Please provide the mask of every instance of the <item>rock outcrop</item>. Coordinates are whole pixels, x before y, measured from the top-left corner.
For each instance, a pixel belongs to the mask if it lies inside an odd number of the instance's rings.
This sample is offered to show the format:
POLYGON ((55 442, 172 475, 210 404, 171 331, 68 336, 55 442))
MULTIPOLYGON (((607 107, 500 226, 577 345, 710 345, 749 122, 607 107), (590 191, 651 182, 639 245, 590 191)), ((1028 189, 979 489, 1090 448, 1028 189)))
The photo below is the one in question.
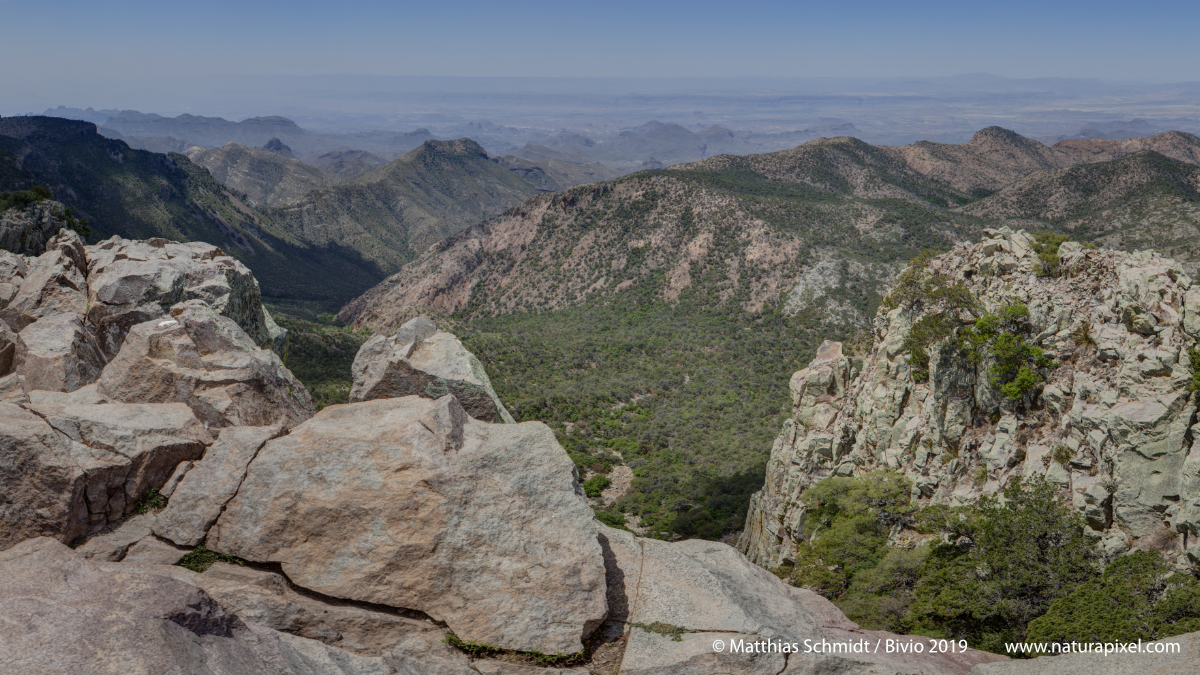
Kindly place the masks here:
POLYGON ((0 508, 0 549, 6 549, 21 541, 38 536, 53 536, 66 543, 134 513, 136 503, 152 488, 162 486, 181 461, 199 459, 212 439, 188 408, 181 404, 31 404, 27 407, 0 403, 0 508))
POLYGON ((46 251, 37 257, 24 260, 25 273, 20 279, 20 284, 15 294, 0 310, 0 318, 13 330, 18 332, 42 317, 65 313, 85 314, 88 309, 86 267, 83 263, 83 245, 77 234, 70 230, 62 230, 47 242, 46 251))
POLYGON ((413 395, 436 399, 448 393, 456 397, 470 416, 481 421, 515 423, 498 398, 482 365, 453 334, 437 330, 436 325, 426 317, 418 317, 401 326, 394 336, 375 335, 360 348, 352 366, 353 384, 349 401, 354 402, 413 395))
POLYGON ((852 475, 886 466, 903 472, 914 481, 914 497, 924 503, 962 504, 999 491, 1017 476, 1040 475, 1064 487, 1094 532, 1114 555, 1143 539, 1182 534, 1179 548, 1167 553, 1172 559, 1184 551, 1193 564, 1200 563, 1200 447, 1195 446, 1197 402, 1189 387, 1193 373, 1188 353, 1200 331, 1200 290, 1178 264, 1151 252, 1126 253, 1085 249, 1074 241, 1060 245, 1058 267, 1048 276, 1028 234, 1003 228, 974 246, 963 244, 929 263, 928 273, 949 287, 961 283, 978 302, 978 312, 994 313, 1015 302, 1026 306, 1028 339, 1054 357, 1058 365, 1016 406, 991 385, 992 359, 973 363, 948 339, 930 346, 928 370, 918 374, 905 341, 923 310, 904 304, 877 314, 874 346, 858 370, 835 343, 825 344, 812 364, 792 377, 794 411, 772 448, 764 489, 753 498, 740 548, 755 562, 773 568, 789 558, 806 515, 799 496, 815 481, 830 475, 852 475))
POLYGON ((928 643, 928 639, 860 629, 827 600, 810 590, 794 588, 752 563, 734 549, 722 543, 699 540, 670 543, 636 537, 627 532, 600 526, 608 568, 610 619, 627 624, 627 643, 620 671, 621 675, 715 673, 735 675, 794 673, 962 673, 979 663, 1008 660, 1001 656, 973 650, 952 654, 890 654, 873 651, 878 641, 928 643), (796 652, 757 648, 748 653, 733 650, 739 644, 768 642, 798 646, 796 652), (821 642, 861 645, 857 651, 822 652, 821 642), (720 640, 725 651, 715 650, 713 641, 720 640), (864 640, 872 649, 860 647, 864 640))
POLYGON ((105 364, 105 359, 79 314, 70 312, 44 317, 26 327, 20 332, 15 355, 15 367, 23 376, 25 389, 59 392, 71 392, 93 383, 98 379, 105 364))
POLYGON ((38 256, 45 251, 47 242, 62 229, 69 227, 66 217, 65 208, 61 203, 49 200, 31 204, 23 208, 13 208, 0 212, 0 249, 20 255, 38 256))
POLYGON ((412 396, 328 407, 284 437, 271 441, 258 452, 237 494, 208 535, 208 548, 254 561, 281 563, 284 573, 297 584, 336 597, 420 610, 445 623, 462 639, 509 649, 573 653, 606 616, 604 573, 599 545, 592 529, 592 513, 573 478, 573 466, 549 429, 542 424, 494 425, 470 419, 452 395, 433 400, 412 396))
POLYGON ((167 315, 172 305, 189 300, 202 300, 218 313, 236 322, 258 346, 282 352, 287 333, 277 326, 262 305, 260 288, 248 268, 216 247, 202 242, 180 243, 159 239, 132 241, 114 237, 87 248, 88 317, 105 352, 110 358, 118 353, 128 331, 135 325, 167 315))
POLYGON ((205 454, 204 459, 184 468, 185 472, 176 484, 171 486, 168 495, 170 501, 166 509, 158 517, 153 526, 155 533, 180 545, 193 546, 202 542, 207 532, 217 520, 228 502, 238 491, 246 474, 247 467, 267 441, 280 435, 284 429, 280 426, 270 427, 231 427, 223 429, 216 441, 205 454))
POLYGON ((307 390, 287 369, 273 351, 258 348, 238 324, 216 312, 203 301, 191 300, 171 307, 170 316, 145 322, 131 327, 119 352, 100 377, 98 391, 114 400, 128 402, 185 402, 208 427, 265 426, 281 423, 289 428, 310 417, 316 411, 307 390))

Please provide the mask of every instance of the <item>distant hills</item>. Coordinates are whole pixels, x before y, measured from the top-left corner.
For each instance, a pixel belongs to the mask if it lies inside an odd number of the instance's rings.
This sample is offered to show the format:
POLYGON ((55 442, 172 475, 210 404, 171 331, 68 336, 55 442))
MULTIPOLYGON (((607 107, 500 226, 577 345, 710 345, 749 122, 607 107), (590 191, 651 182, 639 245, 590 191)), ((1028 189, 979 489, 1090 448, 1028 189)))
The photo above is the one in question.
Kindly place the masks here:
POLYGON ((1200 259, 1200 205, 1200 138, 1174 131, 1143 139, 1068 141, 1049 147, 999 127, 989 127, 961 145, 922 142, 902 147, 872 146, 852 138, 818 139, 788 151, 740 157, 725 155, 543 196, 444 241, 343 310, 341 319, 378 327, 393 324, 392 307, 417 307, 470 317, 557 310, 626 292, 670 302, 701 298, 706 302, 736 305, 751 313, 778 301, 786 314, 804 313, 828 324, 865 326, 898 267, 919 250, 975 238, 983 228, 1018 219, 1025 227, 1072 231, 1119 246, 1163 246, 1194 266, 1200 259))
POLYGON ((0 117, 0 193, 42 185, 50 188, 57 200, 72 208, 77 216, 89 219, 94 241, 114 235, 143 239, 157 237, 180 241, 205 241, 219 246, 254 270, 266 296, 335 306, 357 295, 388 273, 355 252, 338 245, 315 247, 275 226, 247 203, 244 195, 231 190, 183 154, 162 154, 130 148, 126 143, 98 135, 94 123, 46 117, 0 117))
POLYGON ((216 149, 207 150, 199 146, 194 146, 182 152, 193 161, 203 166, 218 180, 232 189, 245 194, 255 207, 281 204, 301 197, 312 190, 331 184, 331 177, 320 169, 294 158, 264 149, 250 148, 237 143, 230 143, 216 149))
POLYGON ((570 132, 554 135, 536 143, 530 142, 512 154, 532 160, 550 158, 573 163, 599 162, 620 173, 628 173, 656 164, 666 166, 723 154, 745 155, 780 150, 820 137, 858 135, 858 130, 851 124, 837 120, 830 120, 823 124, 795 131, 774 133, 737 132, 715 125, 696 133, 678 124, 653 121, 619 133, 616 137, 603 141, 597 141, 577 133, 570 132))
POLYGON ((264 215, 283 230, 318 246, 346 245, 384 269, 395 270, 438 241, 516 205, 539 192, 537 187, 487 156, 482 147, 467 138, 455 141, 429 141, 395 161, 334 186, 315 190, 285 205, 264 209, 264 215))

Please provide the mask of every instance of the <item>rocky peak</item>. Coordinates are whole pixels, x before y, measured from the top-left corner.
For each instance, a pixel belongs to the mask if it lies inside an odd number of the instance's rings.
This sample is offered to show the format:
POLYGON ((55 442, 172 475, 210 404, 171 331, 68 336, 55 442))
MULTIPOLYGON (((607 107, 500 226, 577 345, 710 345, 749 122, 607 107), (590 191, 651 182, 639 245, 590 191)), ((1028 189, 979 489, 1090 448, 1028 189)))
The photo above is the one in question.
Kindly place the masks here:
POLYGON ((832 475, 856 475, 886 466, 913 479, 913 498, 923 503, 962 504, 999 491, 1018 477, 1040 475, 1060 486, 1110 553, 1153 545, 1180 533, 1179 543, 1165 554, 1181 566, 1200 564, 1200 445, 1195 447, 1197 402, 1189 387, 1193 372, 1189 354, 1200 331, 1200 290, 1176 262, 1151 251, 1130 253, 1089 249, 1075 242, 1060 243, 1016 229, 988 230, 984 239, 910 266, 874 320, 875 342, 858 373, 834 342, 824 344, 813 363, 791 379, 795 410, 773 447, 763 490, 755 495, 740 546, 752 560, 770 568, 787 559, 806 518, 800 495, 817 480, 832 475), (1027 363, 1029 376, 1020 383, 997 375, 1001 357, 982 349, 971 359, 968 331, 1006 323, 1019 341, 1041 350, 1043 359, 1027 363))
POLYGON ((277 137, 273 137, 261 148, 264 150, 288 158, 294 158, 294 156, 291 148, 285 144, 277 137))
POLYGON ((465 155, 487 158, 487 154, 483 147, 473 140, 468 138, 444 141, 431 139, 424 142, 422 148, 422 152, 432 155, 442 155, 446 156, 465 155))
POLYGON ((44 252, 48 241, 63 229, 70 229, 69 211, 59 202, 51 200, 44 200, 18 208, 10 208, 0 213, 0 250, 20 255, 37 256, 44 252))

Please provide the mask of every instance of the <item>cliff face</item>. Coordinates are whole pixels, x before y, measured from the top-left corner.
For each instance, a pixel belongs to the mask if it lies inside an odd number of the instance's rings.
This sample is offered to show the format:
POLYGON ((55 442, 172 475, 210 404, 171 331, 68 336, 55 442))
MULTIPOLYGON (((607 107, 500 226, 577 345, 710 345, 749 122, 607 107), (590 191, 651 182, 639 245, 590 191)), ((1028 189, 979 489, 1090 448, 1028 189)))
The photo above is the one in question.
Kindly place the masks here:
POLYGON ((953 308, 935 297, 897 291, 875 318, 875 345, 860 363, 846 356, 838 343, 827 342, 809 367, 796 373, 791 382, 794 410, 772 447, 764 489, 754 496, 739 548, 752 560, 771 569, 788 559, 802 532, 806 513, 799 496, 816 481, 832 475, 853 475, 884 467, 896 469, 913 480, 913 497, 923 503, 963 504, 997 492, 1018 477, 1041 475, 1063 487, 1107 551, 1115 554, 1132 546, 1157 548, 1178 561, 1200 564, 1200 450, 1189 351, 1200 331, 1200 290, 1176 262, 1154 253, 1087 250, 1075 242, 1062 243, 1055 266, 1037 253, 1042 246, 1026 233, 1002 228, 975 245, 961 244, 910 275, 923 278, 926 289, 965 289, 970 295, 953 308), (1030 366, 1035 382, 1010 400, 997 385, 998 350, 971 356, 964 334, 979 316, 1005 317, 1006 309, 1021 306, 1029 312, 1012 323, 1025 341, 1046 351, 1041 368, 1030 366), (961 326, 955 335, 926 343, 927 363, 913 353, 932 324, 931 316, 961 326))

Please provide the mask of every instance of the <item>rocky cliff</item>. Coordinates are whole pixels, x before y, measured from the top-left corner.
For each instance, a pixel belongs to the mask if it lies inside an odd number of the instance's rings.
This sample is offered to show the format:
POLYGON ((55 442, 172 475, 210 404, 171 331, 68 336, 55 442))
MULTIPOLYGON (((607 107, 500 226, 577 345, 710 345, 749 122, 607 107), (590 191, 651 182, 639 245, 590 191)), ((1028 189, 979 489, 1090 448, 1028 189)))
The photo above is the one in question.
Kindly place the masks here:
POLYGON ((755 495, 739 546, 753 562, 771 568, 787 561, 801 536, 807 513, 799 497, 821 477, 857 475, 887 466, 912 478, 914 499, 921 504, 964 504, 995 493, 1019 477, 1039 475, 1062 487, 1110 556, 1134 547, 1157 549, 1180 566, 1200 565, 1200 449, 1197 443, 1194 348, 1200 329, 1200 289, 1176 262, 1154 253, 1087 249, 1077 243, 1044 243, 1023 231, 990 230, 979 244, 960 244, 948 253, 910 266, 874 320, 875 344, 862 360, 850 357, 837 342, 824 344, 812 364, 792 377, 793 412, 772 448, 764 488, 755 495), (1022 346, 1030 361, 1008 375, 1003 370, 1014 367, 1001 350, 980 347, 990 338, 1022 346))
POLYGON ((0 659, 6 673, 94 673, 567 675, 703 673, 957 673, 1004 658, 972 650, 950 654, 878 653, 862 647, 873 642, 925 643, 926 639, 861 629, 815 593, 790 587, 723 543, 647 541, 595 521, 573 464, 545 424, 494 424, 471 416, 505 417, 494 394, 473 396, 488 382, 472 355, 426 320, 411 322, 359 360, 385 373, 357 402, 313 411, 305 389, 253 335, 267 319, 260 305, 238 300, 241 267, 208 245, 112 240, 87 248, 69 230, 50 240, 42 256, 0 258, 19 287, 0 320, 0 613, 21 620, 0 622, 0 659), (859 646, 814 651, 812 642, 859 646))

